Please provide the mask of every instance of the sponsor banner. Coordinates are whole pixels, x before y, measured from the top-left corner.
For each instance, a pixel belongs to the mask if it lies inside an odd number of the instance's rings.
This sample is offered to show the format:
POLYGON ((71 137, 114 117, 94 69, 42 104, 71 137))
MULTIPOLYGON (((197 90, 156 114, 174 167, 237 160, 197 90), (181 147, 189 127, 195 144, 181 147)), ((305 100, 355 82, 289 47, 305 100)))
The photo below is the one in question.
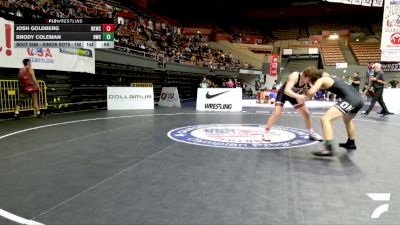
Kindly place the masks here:
POLYGON ((400 72, 400 63, 398 62, 380 62, 382 66, 382 70, 385 72, 400 72))
POLYGON ((376 61, 378 62, 371 62, 368 64, 380 63, 382 66, 382 70, 385 72, 400 72, 400 62, 382 62, 376 61))
POLYGON ((317 48, 309 48, 308 50, 308 54, 319 54, 319 49, 317 48))
POLYGON ((197 95, 196 110, 203 111, 242 111, 242 88, 198 88, 197 95))
POLYGON ((400 61, 400 49, 396 50, 383 49, 382 51, 381 49, 381 61, 386 62, 393 62, 400 61))
POLYGON ((328 2, 335 3, 349 3, 350 2, 351 4, 351 0, 327 0, 328 2))
POLYGON ((263 72, 261 71, 255 70, 241 69, 239 71, 240 74, 248 74, 255 75, 259 75, 263 72))
POLYGON ((346 63, 336 63, 336 69, 344 69, 348 67, 348 64, 346 63))
POLYGON ((293 49, 283 49, 282 55, 292 55, 293 53, 293 49))
POLYGON ((270 70, 269 72, 270 76, 277 76, 278 74, 278 61, 279 55, 275 54, 273 54, 271 55, 270 66, 270 70))
POLYGON ((271 149, 283 149, 301 147, 318 143, 317 141, 310 140, 308 131, 295 128, 274 126, 270 131, 272 140, 267 142, 261 139, 265 129, 263 125, 253 124, 207 124, 205 125, 197 125, 179 128, 169 131, 168 136, 173 140, 185 143, 210 147, 229 148, 250 150, 253 149, 262 149, 266 150, 271 149))
POLYGON ((145 109, 154 109, 154 96, 153 87, 107 87, 107 110, 124 110, 145 109))
POLYGON ((163 87, 160 95, 159 106, 173 107, 177 107, 179 108, 181 107, 180 100, 177 88, 175 87, 163 87))
MULTIPOLYGON (((372 6, 375 7, 382 7, 383 5, 383 1, 385 0, 373 0, 372 2, 372 6)), ((386 0, 389 1, 391 0, 386 0)))
POLYGON ((351 4, 356 5, 368 6, 381 7, 383 6, 383 0, 327 0, 328 2, 335 3, 351 4))
POLYGON ((393 50, 396 49, 400 50, 400 22, 399 18, 400 12, 400 0, 387 0, 385 2, 383 18, 382 27, 381 48, 382 50, 391 49, 393 50))
POLYGON ((372 0, 361 0, 361 5, 364 6, 371 6, 372 2, 372 0))
POLYGON ((67 71, 74 72, 85 72, 95 74, 95 54, 94 49, 88 49, 44 48, 14 48, 14 22, 0 17, 0 67, 9 68, 19 68, 23 67, 22 63, 23 59, 28 58, 32 61, 32 65, 34 69, 67 71))
POLYGON ((400 93, 400 89, 398 88, 385 88, 383 92, 383 97, 384 101, 386 104, 389 111, 394 113, 396 114, 400 114, 400 103, 399 99, 400 93))

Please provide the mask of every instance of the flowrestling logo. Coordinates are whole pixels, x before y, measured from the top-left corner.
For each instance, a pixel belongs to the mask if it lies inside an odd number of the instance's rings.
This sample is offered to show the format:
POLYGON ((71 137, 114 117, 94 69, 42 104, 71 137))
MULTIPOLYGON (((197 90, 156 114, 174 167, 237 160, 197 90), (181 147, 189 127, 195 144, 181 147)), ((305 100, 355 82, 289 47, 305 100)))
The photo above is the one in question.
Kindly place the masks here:
POLYGON ((213 147, 244 149, 281 149, 299 147, 301 147, 314 144, 318 142, 309 139, 308 131, 295 128, 285 127, 274 127, 271 131, 272 142, 266 142, 261 139, 264 132, 264 129, 262 125, 250 124, 209 124, 206 125, 197 125, 177 128, 168 132, 168 136, 172 139, 181 142, 197 145, 213 147))
POLYGON ((375 201, 385 202, 384 204, 379 205, 373 212, 371 215, 371 218, 375 219, 379 219, 381 215, 389 210, 389 204, 385 203, 390 201, 391 194, 389 193, 366 193, 366 195, 375 201))

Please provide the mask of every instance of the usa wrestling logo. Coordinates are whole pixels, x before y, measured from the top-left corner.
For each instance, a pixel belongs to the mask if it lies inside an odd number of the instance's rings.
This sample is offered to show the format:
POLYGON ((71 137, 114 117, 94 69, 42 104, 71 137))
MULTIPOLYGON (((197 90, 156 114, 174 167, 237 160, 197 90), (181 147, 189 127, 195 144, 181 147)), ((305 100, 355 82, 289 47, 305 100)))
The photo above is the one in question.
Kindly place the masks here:
POLYGON ((318 142, 310 139, 307 131, 295 128, 285 127, 275 127, 270 130, 272 139, 269 143, 262 140, 262 136, 264 132, 264 126, 252 124, 209 124, 207 125, 197 125, 177 128, 168 132, 168 137, 176 141, 191 144, 212 147, 244 149, 273 149, 296 148, 314 144, 318 142))

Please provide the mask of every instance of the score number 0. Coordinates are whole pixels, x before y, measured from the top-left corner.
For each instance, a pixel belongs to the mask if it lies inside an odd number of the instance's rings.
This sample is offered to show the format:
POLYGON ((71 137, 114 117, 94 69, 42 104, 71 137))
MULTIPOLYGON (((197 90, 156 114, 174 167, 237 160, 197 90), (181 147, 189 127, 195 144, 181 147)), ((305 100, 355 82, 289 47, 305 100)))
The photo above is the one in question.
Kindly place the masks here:
POLYGON ((103 32, 114 32, 114 24, 103 24, 103 32))
POLYGON ((103 31, 102 40, 105 41, 114 41, 114 24, 103 24, 103 31))

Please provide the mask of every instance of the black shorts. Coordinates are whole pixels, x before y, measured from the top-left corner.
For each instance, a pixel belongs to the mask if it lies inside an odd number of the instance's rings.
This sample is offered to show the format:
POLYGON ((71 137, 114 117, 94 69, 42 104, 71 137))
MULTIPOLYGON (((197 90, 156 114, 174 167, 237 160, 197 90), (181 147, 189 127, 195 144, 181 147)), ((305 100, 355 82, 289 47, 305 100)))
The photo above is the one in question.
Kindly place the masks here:
POLYGON ((336 104, 333 106, 340 110, 343 114, 350 114, 354 115, 358 113, 359 110, 363 108, 364 104, 364 103, 363 99, 359 96, 350 96, 352 97, 347 97, 342 99, 336 104))
POLYGON ((36 93, 29 93, 25 92, 23 87, 20 87, 19 89, 17 105, 20 106, 22 106, 28 99, 32 98, 33 94, 38 94, 36 93))
POLYGON ((299 104, 295 98, 288 96, 285 94, 284 93, 284 88, 281 88, 278 93, 275 101, 275 105, 279 105, 283 106, 287 100, 288 101, 294 106, 295 110, 296 109, 300 108, 306 104, 303 103, 299 104))
POLYGON ((27 93, 24 91, 20 89, 19 94, 19 98, 23 99, 27 98, 31 98, 33 94, 27 93))

